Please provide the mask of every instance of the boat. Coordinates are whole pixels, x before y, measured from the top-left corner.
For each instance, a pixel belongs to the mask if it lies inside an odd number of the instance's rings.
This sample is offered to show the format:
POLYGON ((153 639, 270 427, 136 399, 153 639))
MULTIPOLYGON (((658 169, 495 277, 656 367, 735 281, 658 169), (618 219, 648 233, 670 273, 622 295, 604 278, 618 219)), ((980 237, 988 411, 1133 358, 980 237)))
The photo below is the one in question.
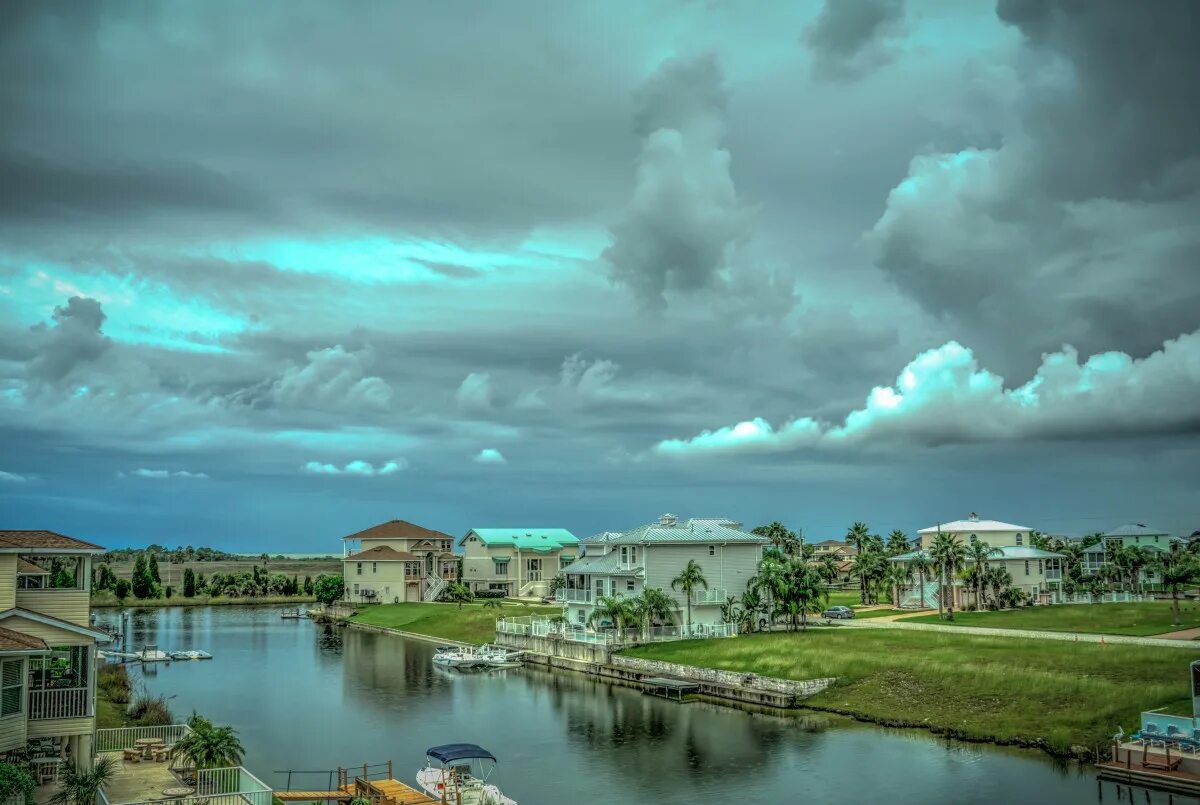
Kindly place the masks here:
POLYGON ((418 786, 439 802, 457 805, 517 805, 516 801, 504 795, 496 785, 488 782, 488 778, 495 771, 496 757, 487 750, 475 744, 465 743, 457 743, 432 747, 426 751, 427 766, 416 773, 418 786))
POLYGON ((299 608, 294 608, 292 609, 286 609, 281 612, 281 618, 286 619, 299 619, 305 616, 300 612, 299 608))
POLYGON ((163 662, 168 661, 172 658, 167 652, 150 647, 146 647, 134 654, 135 659, 145 662, 163 662))
POLYGON ((207 651, 199 650, 182 650, 169 652, 172 660, 193 660, 212 659, 213 655, 207 651))
POLYGON ((497 668, 513 668, 522 666, 520 659, 522 652, 494 644, 487 644, 476 650, 476 654, 488 667, 497 668))
POLYGON ((478 654, 473 648, 463 647, 444 651, 440 650, 435 652, 433 663, 437 666, 452 668, 459 670, 469 670, 489 667, 488 659, 478 654))

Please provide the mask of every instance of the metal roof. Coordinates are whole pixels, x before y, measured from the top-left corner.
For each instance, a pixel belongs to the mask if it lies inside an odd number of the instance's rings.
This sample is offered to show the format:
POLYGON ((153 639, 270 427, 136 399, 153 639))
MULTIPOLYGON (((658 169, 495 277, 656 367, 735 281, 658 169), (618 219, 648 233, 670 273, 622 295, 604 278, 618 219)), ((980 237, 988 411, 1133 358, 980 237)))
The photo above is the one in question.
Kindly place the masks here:
POLYGON ((1128 536, 1168 536, 1167 531, 1157 530, 1149 527, 1144 524, 1137 523, 1135 524, 1126 524, 1101 535, 1105 538, 1112 538, 1128 536))
POLYGON ((761 536, 729 527, 722 523, 732 523, 736 521, 709 519, 690 519, 670 524, 659 522, 638 527, 624 533, 611 540, 614 544, 669 544, 692 543, 700 544, 711 543, 733 543, 766 544, 768 540, 761 536))
MULTIPOLYGON (((993 550, 999 552, 988 558, 992 561, 1037 559, 1060 558, 1064 555, 1028 546, 993 546, 993 550)), ((908 552, 895 556, 889 557, 889 561, 911 561, 919 555, 931 560, 930 551, 922 550, 908 552)))
POLYGON ((470 530, 459 542, 460 546, 470 536, 477 536, 487 547, 509 546, 522 550, 548 551, 579 545, 579 539, 566 529, 557 528, 478 528, 470 530))
POLYGON ((1032 530, 1028 527, 993 520, 969 519, 957 520, 921 529, 918 534, 934 534, 939 531, 949 533, 963 533, 1001 531, 1027 532, 1032 530))
POLYGON ((637 575, 641 569, 641 564, 629 567, 621 567, 619 552, 611 551, 605 554, 587 555, 575 561, 563 568, 562 572, 570 574, 625 575, 637 575))

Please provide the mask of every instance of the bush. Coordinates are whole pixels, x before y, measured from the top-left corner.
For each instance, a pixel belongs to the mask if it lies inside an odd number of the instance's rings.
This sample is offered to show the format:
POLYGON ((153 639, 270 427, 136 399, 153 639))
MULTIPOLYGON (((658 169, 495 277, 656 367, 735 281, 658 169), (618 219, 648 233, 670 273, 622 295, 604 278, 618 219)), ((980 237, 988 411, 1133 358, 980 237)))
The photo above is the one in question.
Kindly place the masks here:
POLYGON ((330 606, 344 597, 344 581, 342 575, 327 575, 323 574, 317 578, 314 587, 314 593, 317 601, 330 606))
POLYGON ((142 693, 135 698, 126 711, 129 717, 138 722, 138 726, 164 726, 176 723, 165 696, 152 696, 142 693))
POLYGON ((474 598, 479 599, 485 599, 506 598, 506 593, 501 590, 480 590, 474 592, 474 598))
POLYGON ((114 586, 114 593, 117 599, 122 602, 129 596, 132 590, 132 586, 129 580, 121 578, 117 580, 114 586))
POLYGON ((132 696, 132 688, 126 667, 122 664, 106 664, 99 667, 96 677, 97 688, 101 691, 113 702, 119 704, 128 704, 132 696))
POLYGON ((13 764, 0 762, 0 801, 5 801, 18 794, 22 794, 26 802, 30 801, 30 796, 35 786, 34 778, 27 769, 13 764))

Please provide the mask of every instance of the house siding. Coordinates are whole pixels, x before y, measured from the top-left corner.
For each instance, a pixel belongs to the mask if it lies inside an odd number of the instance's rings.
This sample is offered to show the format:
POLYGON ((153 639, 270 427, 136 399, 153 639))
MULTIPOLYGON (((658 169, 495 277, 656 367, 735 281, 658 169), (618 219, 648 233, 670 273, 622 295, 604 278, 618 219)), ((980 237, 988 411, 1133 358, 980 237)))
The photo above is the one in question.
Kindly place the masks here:
POLYGON ((94 645, 94 639, 55 627, 36 622, 20 617, 12 617, 0 622, 4 627, 18 631, 28 635, 40 638, 52 647, 80 645, 94 645))
POLYGON ((15 597, 17 607, 36 612, 84 626, 89 626, 90 613, 89 592, 84 590, 43 589, 45 590, 18 590, 15 597))
POLYGON ((363 573, 357 574, 357 561, 344 561, 344 584, 351 592, 348 600, 355 602, 363 601, 361 593, 368 590, 374 591, 376 596, 373 600, 386 603, 417 601, 421 601, 419 579, 423 574, 411 579, 411 585, 405 577, 403 561, 378 561, 362 560, 363 573), (358 595, 353 591, 358 584, 358 595))
POLYGON ((10 609, 16 606, 16 570, 18 558, 16 554, 0 554, 0 611, 10 609))
MULTIPOLYGON (((708 583, 708 590, 724 589, 727 594, 739 598, 756 571, 762 548, 755 544, 713 544, 714 554, 710 556, 708 543, 691 543, 684 545, 646 545, 646 588, 659 588, 676 599, 681 611, 687 608, 682 592, 671 589, 671 582, 692 558, 696 561, 708 583)), ((692 604, 692 618, 694 622, 720 622, 720 603, 708 604, 692 604)))
POLYGON ((31 720, 27 722, 28 726, 27 738, 56 737, 78 735, 90 735, 94 728, 94 719, 90 717, 82 717, 80 718, 31 720))
POLYGON ((24 748, 27 742, 27 715, 24 712, 0 719, 0 752, 7 751, 19 748, 24 748))

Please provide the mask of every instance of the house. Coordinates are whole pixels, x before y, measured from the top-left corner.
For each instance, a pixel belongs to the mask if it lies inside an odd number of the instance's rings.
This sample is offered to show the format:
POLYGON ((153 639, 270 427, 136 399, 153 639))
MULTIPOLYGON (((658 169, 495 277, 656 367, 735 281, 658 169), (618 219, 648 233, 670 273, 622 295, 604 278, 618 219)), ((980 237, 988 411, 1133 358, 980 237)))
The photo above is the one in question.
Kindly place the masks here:
MULTIPOLYGON (((919 549, 889 559, 894 562, 909 562, 919 554, 927 557, 939 533, 956 536, 965 548, 977 543, 985 543, 995 552, 988 559, 989 568, 1002 567, 1012 578, 1011 586, 1021 589, 1034 602, 1049 603, 1062 588, 1062 554, 1041 550, 1030 543, 1030 527, 983 519, 973 512, 967 519, 938 524, 919 530, 919 549)), ((905 593, 901 606, 914 606, 920 599, 936 605, 939 582, 935 579, 927 581, 924 592, 915 588, 905 593)), ((957 576, 951 583, 952 599, 946 602, 961 610, 968 603, 975 604, 971 597, 972 590, 957 576)))
POLYGON ((32 758, 38 781, 55 776, 60 763, 69 762, 81 768, 91 768, 95 728, 95 683, 97 643, 109 642, 107 635, 90 627, 90 586, 92 557, 105 551, 100 546, 54 532, 0 530, 0 755, 9 757, 8 752, 32 758))
POLYGON ((570 623, 587 624, 598 598, 617 596, 636 597, 646 588, 657 588, 676 600, 679 610, 677 621, 684 622, 685 602, 680 591, 672 590, 671 583, 692 559, 699 565, 708 587, 692 593, 691 616, 693 624, 721 623, 720 606, 728 596, 740 597, 755 573, 767 539, 743 530, 741 523, 725 519, 679 519, 667 513, 653 523, 624 532, 605 532, 584 540, 586 554, 565 570, 566 586, 556 591, 556 600, 564 605, 564 615, 570 623))
POLYGON ((498 590, 510 597, 543 596, 548 594, 551 581, 580 556, 579 540, 569 530, 558 528, 479 528, 468 531, 458 543, 462 550, 463 580, 473 591, 498 590))
POLYGON ((453 552, 453 536, 402 520, 392 520, 343 537, 343 574, 346 600, 353 603, 392 603, 434 601, 446 586, 457 579, 458 558, 453 552))

